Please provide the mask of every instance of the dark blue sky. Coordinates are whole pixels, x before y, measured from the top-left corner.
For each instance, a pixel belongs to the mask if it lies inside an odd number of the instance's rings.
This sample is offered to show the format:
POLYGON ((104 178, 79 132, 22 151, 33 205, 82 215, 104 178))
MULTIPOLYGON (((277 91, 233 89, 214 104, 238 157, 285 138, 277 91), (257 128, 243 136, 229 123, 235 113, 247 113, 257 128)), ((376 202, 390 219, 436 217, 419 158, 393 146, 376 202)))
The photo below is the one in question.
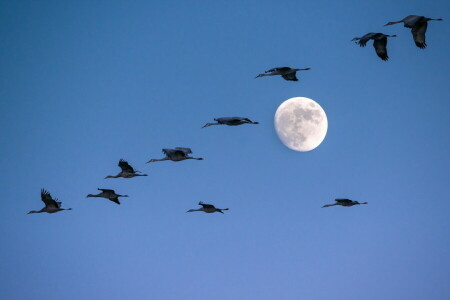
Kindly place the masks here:
POLYGON ((216 299, 449 299, 450 242, 449 125, 450 26, 448 1, 259 1, 215 3, 211 1, 26 1, 0 1, 0 124, 2 173, 0 211, 0 299, 216 299), (273 128, 273 116, 280 102, 298 95, 316 100, 328 114, 329 129, 323 144, 309 153, 289 151, 278 139, 273 128), (410 31, 401 25, 382 27, 385 23, 402 19, 411 13, 446 20, 428 24, 427 50, 418 49, 413 43, 410 31), (362 49, 349 40, 372 31, 399 35, 388 42, 389 62, 378 59, 371 44, 362 49), (145 165, 147 159, 162 157, 161 148, 187 146, 205 161, 163 162, 145 165), (74 211, 52 214, 25 215, 28 211, 42 208, 39 192, 44 187, 74 211), (277 77, 253 79, 257 74, 275 66, 310 67, 297 82, 288 82, 277 77), (205 123, 222 116, 245 116, 262 124, 254 126, 199 128, 205 123), (120 157, 150 176, 128 180, 103 178, 117 173, 120 157), (131 195, 120 206, 102 198, 84 198, 98 188, 113 188, 119 193, 131 195), (186 209, 197 208, 198 200, 231 209, 224 214, 185 213, 186 209), (339 196, 366 202, 369 206, 320 208, 339 196))

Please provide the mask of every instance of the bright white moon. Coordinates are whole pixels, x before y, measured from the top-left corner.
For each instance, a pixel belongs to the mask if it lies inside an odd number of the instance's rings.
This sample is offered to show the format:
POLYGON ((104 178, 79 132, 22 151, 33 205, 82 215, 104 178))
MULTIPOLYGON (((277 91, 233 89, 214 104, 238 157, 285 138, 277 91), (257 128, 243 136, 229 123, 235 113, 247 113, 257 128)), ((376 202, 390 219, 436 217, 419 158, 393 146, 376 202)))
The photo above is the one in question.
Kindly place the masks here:
POLYGON ((312 150, 321 144, 325 137, 327 132, 328 124, 327 118, 325 112, 318 103, 311 99, 303 97, 295 97, 284 101, 278 108, 275 114, 274 121, 275 128, 278 135, 283 144, 292 150, 304 152, 312 150))

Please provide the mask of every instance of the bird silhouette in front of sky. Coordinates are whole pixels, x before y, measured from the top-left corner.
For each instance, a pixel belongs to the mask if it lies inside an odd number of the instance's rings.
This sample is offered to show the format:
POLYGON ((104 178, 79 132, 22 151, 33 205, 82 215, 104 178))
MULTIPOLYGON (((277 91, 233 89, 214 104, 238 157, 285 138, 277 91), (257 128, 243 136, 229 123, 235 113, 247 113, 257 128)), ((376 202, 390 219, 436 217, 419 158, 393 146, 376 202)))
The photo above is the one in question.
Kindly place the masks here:
POLYGON ((190 209, 186 212, 202 211, 206 213, 211 213, 218 212, 223 214, 224 209, 225 210, 229 210, 229 208, 221 209, 217 208, 213 205, 209 204, 205 204, 202 202, 200 202, 197 204, 202 206, 202 207, 198 209, 190 209))
POLYGON ((109 175, 105 177, 105 179, 112 178, 120 178, 118 177, 127 178, 132 178, 138 176, 149 176, 146 174, 137 174, 141 172, 139 171, 134 170, 134 168, 129 165, 128 162, 122 159, 121 158, 118 164, 122 171, 115 176, 109 175))
POLYGON ((396 35, 386 35, 382 33, 369 33, 361 37, 356 37, 351 40, 351 41, 355 41, 355 43, 359 44, 360 47, 365 47, 367 42, 371 39, 374 40, 373 45, 375 49, 376 53, 383 61, 387 61, 389 58, 387 52, 387 37, 396 37, 396 35))
POLYGON ((367 204, 369 203, 365 202, 359 203, 358 201, 354 201, 349 199, 335 199, 336 202, 333 204, 327 204, 322 207, 323 208, 338 205, 346 207, 350 207, 356 205, 367 204))
POLYGON ((115 203, 120 205, 119 199, 117 198, 122 197, 128 197, 128 195, 122 195, 116 194, 114 190, 110 189, 102 189, 98 188, 99 191, 101 191, 98 195, 89 194, 85 197, 100 197, 105 198, 115 203))
POLYGON ((422 16, 410 15, 399 21, 389 22, 383 26, 393 25, 399 23, 404 23, 404 27, 411 28, 412 35, 416 46, 424 50, 427 46, 425 38, 425 34, 428 26, 428 21, 440 21, 444 20, 440 18, 437 19, 429 18, 422 16))
POLYGON ((215 118, 216 123, 206 123, 202 128, 208 127, 214 125, 222 125, 235 126, 245 124, 259 124, 259 122, 254 122, 247 118, 239 117, 222 117, 220 118, 215 118))
POLYGON ((54 213, 65 210, 72 210, 72 208, 66 208, 68 209, 61 208, 61 206, 62 202, 58 202, 57 198, 53 199, 50 193, 44 189, 41 189, 41 200, 45 203, 45 207, 38 211, 31 210, 33 211, 28 212, 28 214, 37 213, 44 213, 42 212, 50 213, 54 213))
POLYGON ((195 158, 188 155, 192 153, 192 150, 189 148, 179 147, 177 147, 173 149, 162 149, 162 152, 166 155, 164 158, 158 159, 151 159, 146 163, 169 160, 176 162, 185 160, 190 159, 199 160, 203 160, 203 158, 195 158))
POLYGON ((297 71, 310 70, 310 68, 300 69, 296 69, 288 67, 278 67, 266 71, 263 73, 256 76, 255 78, 257 78, 265 76, 270 76, 281 75, 285 80, 290 81, 298 81, 298 77, 297 79, 296 74, 297 71))

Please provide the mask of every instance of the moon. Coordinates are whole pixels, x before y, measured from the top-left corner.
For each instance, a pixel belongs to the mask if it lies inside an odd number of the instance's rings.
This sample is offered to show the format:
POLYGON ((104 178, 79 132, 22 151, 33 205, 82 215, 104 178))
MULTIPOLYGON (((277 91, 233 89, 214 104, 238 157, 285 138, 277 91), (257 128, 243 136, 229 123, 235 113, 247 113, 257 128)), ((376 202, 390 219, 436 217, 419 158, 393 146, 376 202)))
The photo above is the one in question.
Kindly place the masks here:
POLYGON ((293 150, 302 152, 311 151, 320 145, 323 141, 326 135, 328 127, 328 121, 325 112, 319 104, 313 100, 305 97, 294 97, 283 102, 278 108, 275 114, 274 121, 275 129, 280 140, 285 146, 293 150))

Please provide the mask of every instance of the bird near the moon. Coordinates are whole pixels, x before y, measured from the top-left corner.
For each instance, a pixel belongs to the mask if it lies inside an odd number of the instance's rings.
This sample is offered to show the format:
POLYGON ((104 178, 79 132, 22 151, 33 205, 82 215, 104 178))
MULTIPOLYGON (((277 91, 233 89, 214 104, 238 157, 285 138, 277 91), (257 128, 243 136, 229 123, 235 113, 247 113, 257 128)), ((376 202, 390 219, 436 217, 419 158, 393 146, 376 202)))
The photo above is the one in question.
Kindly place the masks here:
POLYGON ((284 145, 293 150, 304 152, 312 150, 319 146, 325 138, 328 127, 328 121, 325 112, 319 104, 313 100, 305 97, 294 97, 283 102, 278 108, 275 114, 274 121, 275 129, 278 136, 284 145))

